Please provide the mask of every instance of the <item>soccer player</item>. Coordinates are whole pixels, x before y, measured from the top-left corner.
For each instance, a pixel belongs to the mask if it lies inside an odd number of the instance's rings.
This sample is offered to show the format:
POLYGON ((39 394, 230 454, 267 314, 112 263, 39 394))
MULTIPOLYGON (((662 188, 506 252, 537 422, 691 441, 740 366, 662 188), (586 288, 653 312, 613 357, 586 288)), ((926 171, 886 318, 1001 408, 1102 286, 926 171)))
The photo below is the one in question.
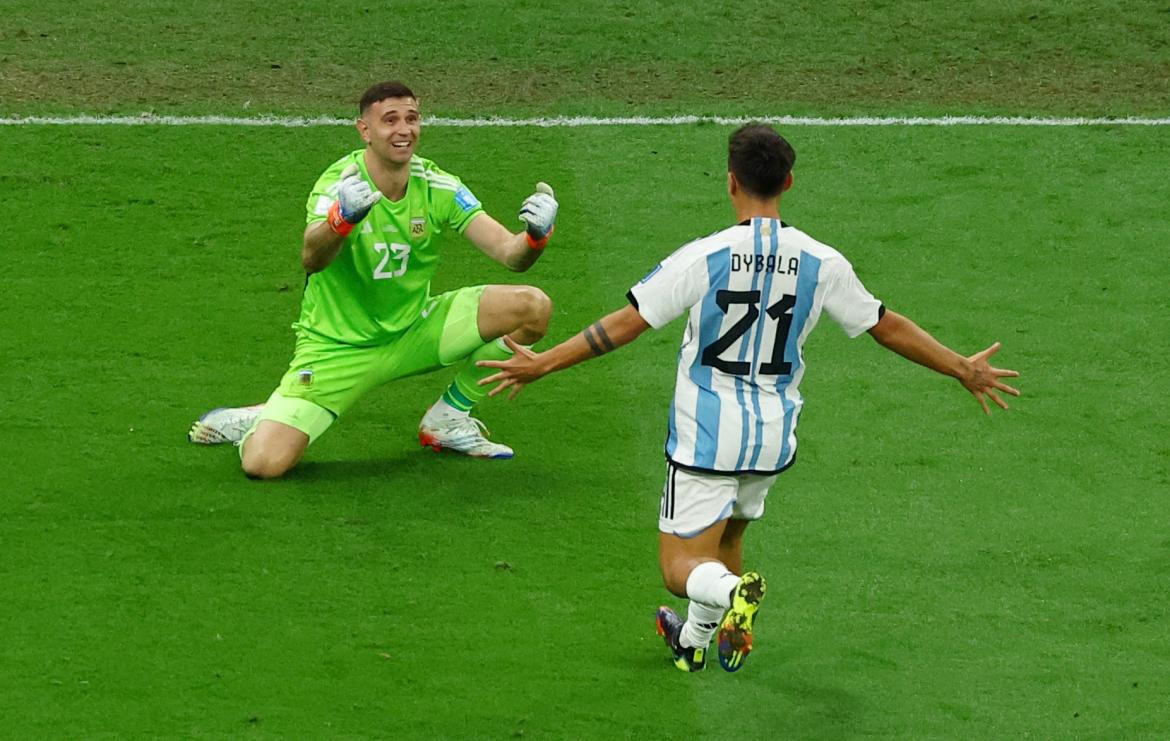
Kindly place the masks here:
POLYGON ((280 477, 297 463, 308 446, 368 391, 390 381, 462 362, 452 383, 421 419, 418 438, 423 445, 485 458, 511 458, 513 449, 487 439, 483 424, 469 413, 488 391, 476 382, 491 372, 477 367, 476 360, 509 358, 513 351, 498 339, 506 336, 518 346, 528 346, 544 336, 552 307, 547 295, 533 286, 481 285, 432 296, 429 285, 441 258, 435 238, 446 229, 458 232, 490 258, 515 271, 526 271, 539 258, 553 231, 558 208, 552 189, 541 182, 519 211, 526 228, 515 234, 488 215, 462 180, 416 154, 421 128, 420 104, 413 92, 401 82, 384 82, 372 86, 361 96, 356 127, 366 146, 339 159, 323 172, 309 196, 301 259, 307 275, 299 320, 295 323, 296 345, 290 367, 265 405, 213 410, 194 423, 188 438, 197 443, 238 443, 244 472, 254 478, 280 477))
POLYGON ((887 309, 865 289, 842 254, 780 220, 780 195, 791 186, 795 153, 789 144, 769 126, 748 124, 730 135, 727 188, 738 224, 684 245, 660 263, 626 294, 630 304, 606 316, 572 338, 538 355, 516 345, 513 359, 479 362, 500 371, 480 383, 497 384, 492 395, 511 387, 510 398, 540 377, 626 345, 650 327, 660 328, 686 312, 689 318, 683 338, 665 448, 668 470, 659 513, 660 568, 668 591, 691 600, 685 621, 667 606, 657 609, 657 627, 680 670, 703 670, 708 647, 717 629, 719 662, 728 671, 737 671, 752 648, 752 623, 766 590, 765 580, 757 572, 742 572, 742 542, 747 524, 763 516, 765 499, 777 476, 793 463, 797 444, 796 431, 802 400, 798 388, 806 370, 801 346, 824 312, 852 337, 867 331, 881 345, 917 363, 957 379, 989 414, 988 399, 1007 409, 999 393, 1019 394, 999 379, 1019 374, 988 364, 999 343, 967 358, 945 347, 909 319, 887 309))

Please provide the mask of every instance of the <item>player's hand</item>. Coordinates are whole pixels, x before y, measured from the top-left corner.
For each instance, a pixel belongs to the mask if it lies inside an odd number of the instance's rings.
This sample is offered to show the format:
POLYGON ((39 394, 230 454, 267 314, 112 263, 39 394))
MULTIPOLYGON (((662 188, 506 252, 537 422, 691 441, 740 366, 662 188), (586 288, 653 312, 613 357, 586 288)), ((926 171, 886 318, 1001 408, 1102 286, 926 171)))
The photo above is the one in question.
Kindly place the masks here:
POLYGON ((998 395, 997 390, 1018 397, 1021 392, 998 379, 1006 377, 1019 377, 1018 371, 992 367, 988 359, 1001 348, 1001 342, 996 342, 986 349, 967 358, 970 364, 968 372, 959 380, 980 404, 985 414, 990 414, 990 409, 985 397, 989 397, 1002 409, 1009 409, 1008 404, 998 395))
POLYGON ((361 177, 357 163, 352 163, 342 171, 338 189, 338 199, 329 210, 329 224, 338 234, 347 235, 357 223, 361 222, 368 214, 371 209, 383 196, 381 192, 373 188, 361 177))
POLYGON ((554 230, 559 205, 555 198, 553 189, 543 181, 536 184, 536 192, 524 201, 517 217, 526 224, 529 246, 535 249, 543 248, 554 230))
POLYGON ((540 355, 517 343, 505 334, 503 339, 507 346, 513 350, 514 354, 511 358, 502 361, 482 360, 476 362, 478 367, 498 368, 500 372, 480 380, 478 385, 487 385, 498 382, 500 383, 489 392, 489 396, 495 396, 508 388, 512 389, 508 396, 509 400, 514 399, 526 385, 533 382, 546 375, 547 371, 543 369, 540 359, 540 355))

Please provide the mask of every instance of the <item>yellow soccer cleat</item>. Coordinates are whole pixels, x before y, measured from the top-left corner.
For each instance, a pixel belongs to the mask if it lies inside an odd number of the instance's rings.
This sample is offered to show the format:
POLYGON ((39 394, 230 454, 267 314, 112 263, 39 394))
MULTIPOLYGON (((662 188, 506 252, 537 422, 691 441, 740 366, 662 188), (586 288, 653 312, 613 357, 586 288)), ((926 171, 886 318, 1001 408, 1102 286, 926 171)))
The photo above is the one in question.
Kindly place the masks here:
POLYGON ((717 636, 718 651, 720 664, 728 673, 739 670, 747 656, 752 651, 753 637, 753 621, 766 591, 766 584, 764 578, 756 572, 748 572, 741 577, 733 593, 731 607, 725 616, 717 636))

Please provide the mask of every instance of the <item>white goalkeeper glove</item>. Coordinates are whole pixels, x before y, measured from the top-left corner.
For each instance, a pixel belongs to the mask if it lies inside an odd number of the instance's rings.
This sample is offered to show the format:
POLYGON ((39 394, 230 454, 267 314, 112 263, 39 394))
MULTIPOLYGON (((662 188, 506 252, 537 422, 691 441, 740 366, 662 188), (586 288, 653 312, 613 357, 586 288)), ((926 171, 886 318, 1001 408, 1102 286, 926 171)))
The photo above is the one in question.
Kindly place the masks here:
POLYGON ((332 230, 342 236, 347 236, 356 224, 366 217, 370 210, 382 197, 382 192, 372 188, 360 175, 358 165, 352 163, 342 171, 338 189, 338 198, 332 205, 328 213, 328 223, 332 230))
POLYGON ((543 181, 536 184, 536 192, 524 201, 517 217, 526 223, 526 232, 529 246, 533 249, 542 249, 547 243, 554 229, 556 217, 559 205, 554 196, 553 189, 543 181))

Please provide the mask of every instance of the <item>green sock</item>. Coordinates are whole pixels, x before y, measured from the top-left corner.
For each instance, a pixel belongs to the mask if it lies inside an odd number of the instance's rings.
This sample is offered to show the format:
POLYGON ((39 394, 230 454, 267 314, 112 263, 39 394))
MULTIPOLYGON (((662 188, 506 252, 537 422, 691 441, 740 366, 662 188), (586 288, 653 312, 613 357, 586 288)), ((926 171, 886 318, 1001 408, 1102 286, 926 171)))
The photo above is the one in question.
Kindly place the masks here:
POLYGON ((446 403, 459 410, 470 411, 474 405, 483 400, 489 393, 491 386, 486 385, 482 386, 478 385, 478 381, 495 373, 497 369, 477 367, 476 362, 480 360, 504 360, 512 356, 513 352, 506 346, 501 338, 485 344, 473 352, 460 366, 452 383, 441 397, 446 403))

